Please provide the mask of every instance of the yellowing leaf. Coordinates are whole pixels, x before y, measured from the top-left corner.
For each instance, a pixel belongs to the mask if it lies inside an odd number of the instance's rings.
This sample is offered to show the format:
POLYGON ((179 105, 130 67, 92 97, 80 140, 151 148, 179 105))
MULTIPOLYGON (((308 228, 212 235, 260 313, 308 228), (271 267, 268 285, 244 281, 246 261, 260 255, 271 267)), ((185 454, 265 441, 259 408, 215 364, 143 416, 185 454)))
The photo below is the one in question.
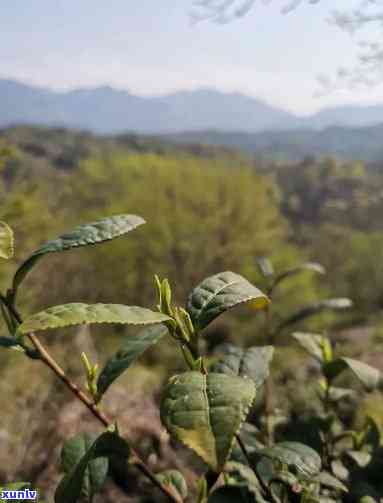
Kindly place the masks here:
POLYGON ((235 437, 241 426, 255 397, 255 386, 251 379, 215 373, 204 374, 192 371, 181 374, 172 378, 164 391, 161 404, 161 420, 171 435, 192 449, 216 472, 221 471, 231 451, 235 437))
POLYGON ((11 228, 4 222, 0 222, 0 257, 5 259, 9 259, 13 256, 14 252, 14 241, 13 232, 11 228))

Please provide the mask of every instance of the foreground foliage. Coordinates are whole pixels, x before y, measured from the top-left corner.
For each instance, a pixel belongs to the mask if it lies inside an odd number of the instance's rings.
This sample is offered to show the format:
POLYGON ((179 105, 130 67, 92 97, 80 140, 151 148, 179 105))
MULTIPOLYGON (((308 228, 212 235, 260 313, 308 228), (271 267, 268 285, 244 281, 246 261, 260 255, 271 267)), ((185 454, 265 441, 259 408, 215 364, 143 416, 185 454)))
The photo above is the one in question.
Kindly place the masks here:
MULTIPOLYGON (((23 319, 18 308, 16 295, 27 275, 45 255, 104 242, 124 235, 145 222, 136 215, 119 215, 80 226, 37 249, 16 270, 11 287, 0 295, 1 311, 9 334, 0 338, 0 344, 4 349, 17 351, 48 366, 104 427, 103 433, 96 437, 80 432, 66 442, 62 450, 61 467, 64 475, 55 493, 55 503, 75 503, 81 500, 92 501, 116 466, 135 467, 169 500, 180 503, 192 498, 199 503, 222 503, 234 501, 248 503, 343 502, 380 502, 383 489, 380 476, 382 463, 379 425, 370 417, 361 431, 350 430, 343 424, 339 411, 340 403, 354 394, 352 389, 338 386, 334 381, 349 369, 367 390, 383 390, 383 374, 365 363, 338 355, 326 335, 294 332, 290 338, 301 346, 316 362, 317 391, 321 406, 317 414, 305 418, 305 424, 316 441, 307 443, 283 439, 283 430, 293 418, 278 418, 273 400, 273 381, 269 369, 281 333, 291 329, 304 320, 325 310, 342 310, 352 306, 348 298, 324 299, 303 307, 281 319, 273 319, 272 300, 283 283, 304 272, 323 274, 324 270, 319 264, 308 262, 289 270, 277 271, 268 259, 259 259, 259 269, 264 278, 265 293, 240 275, 229 271, 212 275, 202 281, 190 292, 184 308, 174 304, 169 280, 154 277, 159 301, 156 310, 134 305, 68 303, 47 308, 23 319), (165 337, 170 337, 179 350, 184 362, 184 371, 170 378, 162 393, 160 409, 162 423, 172 437, 194 451, 204 461, 205 469, 196 488, 188 488, 183 475, 175 470, 153 473, 126 436, 119 432, 118 419, 110 420, 102 409, 103 397, 110 387, 145 351, 165 337), (138 334, 126 338, 118 352, 110 357, 101 370, 82 353, 87 391, 81 390, 67 375, 40 342, 51 330, 74 325, 108 323, 145 326, 138 334), (222 314, 242 304, 259 317, 264 314, 264 345, 244 348, 226 344, 219 348, 213 359, 207 357, 201 350, 207 327, 222 314), (256 396, 265 387, 265 405, 258 418, 259 428, 247 421, 256 396)), ((0 223, 0 257, 10 259, 13 253, 13 232, 7 224, 0 223)))

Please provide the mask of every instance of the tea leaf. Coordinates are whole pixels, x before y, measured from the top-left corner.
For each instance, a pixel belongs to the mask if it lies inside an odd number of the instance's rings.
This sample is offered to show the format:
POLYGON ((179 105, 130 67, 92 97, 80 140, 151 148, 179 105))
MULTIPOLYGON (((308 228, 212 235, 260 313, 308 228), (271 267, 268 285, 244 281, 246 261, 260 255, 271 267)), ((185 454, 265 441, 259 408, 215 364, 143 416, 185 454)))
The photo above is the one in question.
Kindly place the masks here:
POLYGON ((134 336, 128 336, 123 345, 112 358, 109 359, 98 377, 97 388, 99 395, 104 394, 111 384, 124 372, 129 368, 131 364, 137 360, 147 349, 158 342, 162 337, 168 333, 168 330, 166 326, 160 324, 155 326, 149 327, 144 329, 134 336))
POLYGON ((12 229, 4 222, 0 221, 0 257, 6 259, 11 259, 14 253, 14 238, 12 229))
POLYGON ((306 271, 310 271, 314 272, 318 274, 325 274, 325 268, 321 264, 314 262, 307 262, 287 270, 277 275, 274 280, 271 288, 273 289, 280 283, 286 279, 302 272, 306 271))
POLYGON ((85 434, 79 435, 67 442, 64 447, 62 454, 62 467, 67 473, 58 486, 55 493, 55 503, 76 503, 82 493, 91 496, 101 489, 107 474, 107 461, 103 460, 102 464, 98 458, 108 458, 111 456, 115 456, 125 459, 129 459, 130 451, 128 443, 116 434, 108 431, 102 434, 92 443, 90 435, 85 434), (98 464, 94 463, 96 459, 98 464))
POLYGON ((261 273, 264 277, 268 278, 274 275, 274 268, 272 263, 268 258, 264 257, 259 257, 256 261, 256 262, 261 273))
POLYGON ((165 486, 170 486, 171 490, 176 492, 177 495, 181 501, 187 498, 188 494, 188 488, 185 480, 183 476, 179 471, 175 470, 167 470, 156 475, 157 479, 165 486))
POLYGON ((311 356, 321 363, 324 361, 323 348, 322 350, 324 337, 319 334, 314 334, 308 333, 296 332, 291 335, 305 351, 311 356))
MULTIPOLYGON (((74 468, 80 463, 82 459, 91 448, 98 436, 90 433, 82 433, 66 441, 61 452, 61 468, 66 474, 70 474, 74 468)), ((103 457, 91 460, 83 470, 80 491, 83 495, 89 498, 101 489, 107 476, 108 470, 108 459, 103 457)))
POLYGON ((19 346, 17 339, 9 337, 0 336, 0 347, 10 348, 19 346))
POLYGON ((28 273, 39 260, 46 254, 51 253, 60 252, 74 248, 101 243, 121 236, 129 232, 139 226, 145 223, 145 220, 138 216, 125 214, 110 217, 102 220, 81 225, 76 227, 71 231, 60 236, 57 239, 49 241, 33 252, 31 256, 19 267, 15 274, 13 281, 13 290, 15 294, 17 289, 28 273))
POLYGON ((273 346, 253 347, 246 349, 242 349, 232 345, 228 344, 224 346, 225 355, 210 367, 211 372, 222 373, 227 375, 231 375, 250 378, 254 381, 256 388, 259 388, 267 378, 269 374, 269 370, 270 362, 273 356, 274 350, 273 346))
POLYGON ((325 365, 323 369, 324 373, 329 380, 335 379, 342 372, 347 369, 350 369, 368 391, 372 391, 376 389, 381 389, 383 386, 383 375, 379 370, 365 363, 349 358, 340 358, 325 365))
POLYGON ((129 306, 117 304, 93 304, 72 303, 62 305, 54 306, 29 317, 18 328, 18 332, 22 334, 56 328, 60 328, 79 324, 110 323, 138 325, 147 325, 160 323, 169 320, 169 317, 161 313, 152 311, 148 309, 136 306, 129 306))
POLYGON ((243 277, 233 272, 226 271, 207 278, 200 283, 191 293, 187 303, 187 310, 196 329, 201 330, 222 313, 235 306, 247 302, 251 302, 256 309, 264 309, 270 302, 267 296, 243 277))
POLYGON ((286 327, 302 321, 325 310, 340 310, 352 307, 353 304, 351 300, 347 298, 335 298, 333 299, 328 299, 320 301, 314 304, 309 305, 302 308, 298 311, 285 320, 278 326, 277 331, 278 332, 286 327))
POLYGON ((267 503, 267 501, 263 498, 260 485, 257 477, 254 471, 250 466, 237 462, 229 461, 225 467, 225 473, 230 477, 229 486, 240 487, 242 488, 241 495, 243 498, 246 494, 247 499, 244 500, 250 503, 267 503))
POLYGON ((321 469, 321 459, 316 451, 304 444, 296 442, 280 442, 269 448, 263 449, 259 454, 271 459, 279 461, 279 462, 295 469, 296 473, 305 478, 311 478, 319 473, 321 469))
POLYGON ((328 472, 324 471, 318 475, 317 479, 320 483, 322 485, 331 489, 336 489, 343 492, 348 492, 348 490, 346 486, 340 481, 328 472))
POLYGON ((169 382, 164 391, 161 403, 161 419, 169 433, 192 449, 216 472, 221 471, 231 451, 235 436, 246 416, 255 396, 255 386, 251 380, 238 377, 215 373, 205 375, 195 371, 190 371, 174 377, 169 382))

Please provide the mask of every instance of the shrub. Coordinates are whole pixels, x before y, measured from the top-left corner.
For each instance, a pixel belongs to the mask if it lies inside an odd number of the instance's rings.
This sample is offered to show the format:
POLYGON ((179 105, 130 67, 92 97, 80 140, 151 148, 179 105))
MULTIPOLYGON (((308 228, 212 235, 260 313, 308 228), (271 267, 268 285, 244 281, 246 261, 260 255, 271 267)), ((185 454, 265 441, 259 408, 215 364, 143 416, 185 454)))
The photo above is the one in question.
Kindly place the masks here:
MULTIPOLYGON (((98 437, 83 432, 67 440, 61 452, 61 468, 65 474, 55 492, 55 503, 74 503, 82 499, 90 502, 113 470, 134 466, 169 500, 180 503, 188 499, 188 487, 182 474, 176 469, 154 474, 128 439, 119 432, 118 422, 110 420, 102 409, 103 396, 118 378, 150 347, 169 336, 179 349, 185 365, 185 371, 170 378, 162 393, 160 410, 162 423, 173 438, 189 447, 204 461, 206 469, 193 493, 198 503, 223 503, 227 502, 266 503, 382 501, 380 432, 377 422, 370 417, 359 431, 347 430, 340 412, 342 400, 355 399, 355 391, 335 385, 334 380, 349 368, 368 391, 383 389, 383 377, 379 371, 361 362, 338 355, 326 335, 295 332, 291 336, 316 362, 314 377, 320 406, 318 412, 310 408, 300 417, 281 418, 276 412, 273 384, 269 369, 279 335, 304 320, 324 310, 337 310, 351 307, 349 299, 326 299, 303 307, 283 319, 273 320, 271 307, 273 295, 282 283, 305 271, 325 273, 320 264, 306 263, 286 271, 276 272, 268 259, 259 259, 259 268, 265 279, 265 293, 237 273, 225 271, 206 278, 194 288, 187 299, 185 308, 174 305, 169 280, 155 277, 158 300, 157 310, 119 304, 94 304, 72 303, 51 307, 23 319, 17 307, 17 294, 26 276, 45 255, 110 240, 126 234, 144 223, 143 219, 134 215, 119 215, 80 226, 35 250, 15 271, 11 288, 0 295, 1 311, 9 333, 0 338, 0 347, 21 352, 27 357, 46 365, 89 410, 105 429, 98 437), (84 324, 111 323, 143 326, 138 334, 127 337, 118 352, 109 359, 101 370, 82 353, 87 391, 80 389, 68 376, 46 349, 40 339, 46 330, 84 324), (207 326, 224 312, 244 303, 256 313, 265 315, 265 345, 242 348, 229 344, 221 346, 212 360, 201 353, 201 339, 207 326), (265 404, 255 424, 247 422, 256 394, 265 386, 265 404)), ((13 253, 13 232, 6 223, 0 223, 0 258, 9 259, 13 253)), ((13 487, 24 488, 29 485, 21 482, 13 487)))

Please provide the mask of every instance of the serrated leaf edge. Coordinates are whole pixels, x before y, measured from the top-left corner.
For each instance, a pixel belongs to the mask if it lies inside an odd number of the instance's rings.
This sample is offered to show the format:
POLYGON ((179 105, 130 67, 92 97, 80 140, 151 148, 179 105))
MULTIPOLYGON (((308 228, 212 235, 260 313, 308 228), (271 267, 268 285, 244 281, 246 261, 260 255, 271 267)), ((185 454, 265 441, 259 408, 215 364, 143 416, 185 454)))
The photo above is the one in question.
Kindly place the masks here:
MULTIPOLYGON (((189 442, 187 440, 180 438, 175 432, 174 436, 176 436, 177 440, 190 449, 215 472, 220 473, 230 456, 234 445, 235 440, 247 415, 253 404, 256 394, 256 390, 255 383, 251 379, 239 376, 235 376, 235 377, 250 381, 252 385, 253 393, 248 405, 242 412, 240 416, 238 421, 238 425, 233 435, 226 457, 225 461, 220 466, 218 463, 214 465, 206 460, 204 456, 189 442)), ((171 436, 173 435, 169 430, 167 426, 166 421, 164 421, 166 429, 171 436)), ((208 407, 210 410, 209 403, 207 397, 206 396, 208 407)), ((209 415, 209 426, 210 424, 210 413, 209 415)), ((205 379, 207 378, 207 375, 204 375, 205 379)), ((206 380, 205 383, 206 386, 206 380)))
MULTIPOLYGON (((28 322, 28 317, 18 328, 18 333, 22 334, 26 334, 32 331, 43 331, 52 329, 63 328, 73 326, 79 326, 93 324, 124 324, 136 326, 142 326, 154 324, 159 324, 170 319, 165 315, 152 311, 152 312, 156 314, 164 316, 162 320, 157 321, 141 322, 126 322, 122 321, 105 319, 93 321, 94 320, 87 320, 80 322, 76 322, 66 323, 64 322, 52 325, 51 324, 43 328, 35 328, 26 330, 22 326, 28 322)), ((117 304, 106 304, 98 303, 91 306, 119 306, 124 306, 117 304)), ((78 303, 70 303, 65 305, 80 306, 85 306, 88 304, 78 303)), ((141 306, 130 306, 128 307, 144 309, 148 311, 151 311, 150 309, 139 307, 141 306)), ((41 313, 47 312, 50 308, 35 314, 31 316, 33 317, 41 313)))

